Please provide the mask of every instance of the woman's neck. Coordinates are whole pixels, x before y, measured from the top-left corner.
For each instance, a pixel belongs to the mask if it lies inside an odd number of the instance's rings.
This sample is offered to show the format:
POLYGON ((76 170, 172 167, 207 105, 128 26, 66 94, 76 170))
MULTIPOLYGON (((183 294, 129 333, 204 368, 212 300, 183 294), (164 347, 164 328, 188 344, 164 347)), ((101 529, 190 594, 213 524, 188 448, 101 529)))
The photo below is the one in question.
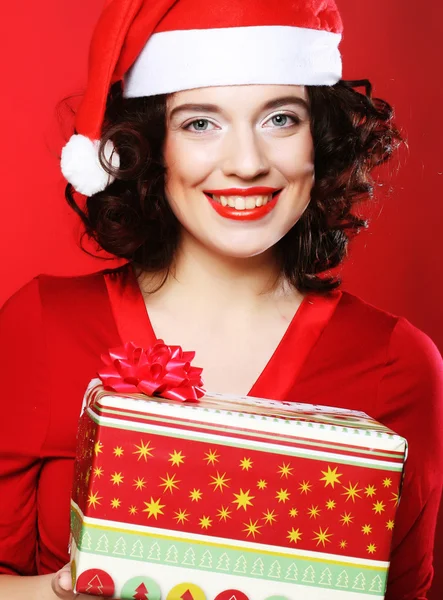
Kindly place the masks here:
POLYGON ((269 251, 256 256, 243 259, 221 255, 203 246, 194 238, 186 233, 182 237, 173 266, 163 286, 158 289, 159 275, 153 277, 146 274, 140 280, 142 290, 150 297, 148 302, 169 302, 175 300, 198 308, 199 304, 206 305, 210 303, 214 308, 218 306, 233 309, 240 306, 263 303, 274 297, 288 294, 288 286, 281 283, 280 269, 273 253, 269 251))

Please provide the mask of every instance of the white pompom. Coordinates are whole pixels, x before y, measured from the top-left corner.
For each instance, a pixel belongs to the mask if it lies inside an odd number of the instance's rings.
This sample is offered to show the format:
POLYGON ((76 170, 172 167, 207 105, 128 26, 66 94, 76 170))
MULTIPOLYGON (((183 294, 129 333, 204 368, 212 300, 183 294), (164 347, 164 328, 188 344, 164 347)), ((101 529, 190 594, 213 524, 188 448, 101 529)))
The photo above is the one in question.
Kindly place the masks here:
MULTIPOLYGON (((84 195, 89 196, 104 190, 115 178, 107 173, 100 164, 99 157, 99 140, 92 140, 85 136, 76 134, 72 136, 62 150, 61 157, 61 170, 66 180, 71 183, 75 190, 84 195)), ((120 165, 120 159, 111 140, 108 140, 105 145, 104 152, 106 159, 113 167, 118 168, 120 165)))

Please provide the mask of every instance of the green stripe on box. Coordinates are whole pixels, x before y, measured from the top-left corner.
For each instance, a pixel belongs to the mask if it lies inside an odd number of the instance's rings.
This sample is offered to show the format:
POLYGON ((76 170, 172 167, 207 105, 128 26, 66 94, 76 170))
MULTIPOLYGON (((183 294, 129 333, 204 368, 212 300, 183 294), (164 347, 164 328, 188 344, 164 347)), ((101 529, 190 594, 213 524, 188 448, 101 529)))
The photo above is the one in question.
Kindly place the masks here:
MULTIPOLYGON (((185 439, 193 441, 202 441, 199 437, 190 432, 174 429, 159 432, 142 425, 138 427, 131 422, 127 421, 122 424, 114 422, 110 422, 104 423, 100 421, 100 417, 93 413, 89 413, 89 416, 95 423, 108 428, 142 432, 177 439, 185 439)), ((399 472, 403 471, 403 463, 387 465, 383 464, 373 464, 357 459, 348 459, 345 455, 341 455, 340 458, 334 458, 335 462, 348 465, 386 471, 399 472)), ((304 450, 299 448, 287 448, 279 447, 278 449, 266 448, 266 452, 280 455, 304 457, 313 460, 324 461, 325 457, 311 454, 308 449, 304 450)), ((264 450, 259 442, 253 443, 249 443, 245 440, 239 439, 231 442, 225 438, 226 430, 219 428, 225 434, 220 441, 215 442, 221 445, 252 450, 264 450)), ((338 455, 343 448, 336 448, 335 451, 338 455)), ((373 455, 378 455, 375 451, 373 455)), ((330 448, 334 449, 334 445, 330 448)))
POLYGON ((78 549, 83 553, 140 561, 145 563, 184 567, 194 570, 241 576, 268 581, 279 581, 283 583, 293 583, 326 589, 358 592, 382 598, 386 587, 387 568, 329 561, 319 558, 283 555, 277 553, 208 542, 202 542, 175 537, 88 524, 82 522, 80 515, 72 507, 71 512, 71 527, 78 549))

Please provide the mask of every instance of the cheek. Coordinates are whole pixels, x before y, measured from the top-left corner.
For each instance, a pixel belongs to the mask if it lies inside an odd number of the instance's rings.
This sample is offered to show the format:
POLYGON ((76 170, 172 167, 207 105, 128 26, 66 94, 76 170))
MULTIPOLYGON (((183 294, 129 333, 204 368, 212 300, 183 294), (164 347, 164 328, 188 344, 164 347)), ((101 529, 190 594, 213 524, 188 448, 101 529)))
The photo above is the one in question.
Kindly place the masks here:
POLYGON ((206 179, 212 168, 212 164, 211 157, 213 153, 207 151, 206 145, 200 142, 194 143, 171 136, 171 138, 166 140, 164 151, 164 159, 167 171, 166 176, 166 183, 169 188, 180 186, 184 187, 197 185, 206 179))
POLYGON ((288 182, 302 180, 308 180, 312 179, 314 172, 314 150, 312 137, 308 129, 298 135, 289 137, 276 147, 273 152, 272 162, 277 166, 279 171, 284 175, 288 182))

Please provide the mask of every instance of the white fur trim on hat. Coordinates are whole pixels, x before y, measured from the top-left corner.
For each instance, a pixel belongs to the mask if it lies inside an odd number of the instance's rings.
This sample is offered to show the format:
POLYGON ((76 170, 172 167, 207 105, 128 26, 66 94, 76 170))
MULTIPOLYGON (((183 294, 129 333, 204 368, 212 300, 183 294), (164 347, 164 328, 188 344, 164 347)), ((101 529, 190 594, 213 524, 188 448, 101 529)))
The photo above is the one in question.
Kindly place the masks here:
MULTIPOLYGON (((99 160, 99 140, 92 140, 85 136, 77 134, 72 136, 62 150, 61 157, 61 169, 64 176, 69 183, 71 183, 76 191, 88 197, 103 190, 114 181, 115 178, 107 173, 102 167, 99 160)), ((104 149, 104 155, 107 161, 115 168, 119 168, 120 164, 120 158, 111 140, 107 140, 104 149)))
POLYGON ((202 87, 256 84, 320 85, 333 85, 340 80, 342 72, 341 57, 338 48, 342 34, 328 31, 288 26, 251 26, 240 27, 166 31, 154 34, 149 40, 125 78, 124 96, 129 98, 161 94, 202 87))

